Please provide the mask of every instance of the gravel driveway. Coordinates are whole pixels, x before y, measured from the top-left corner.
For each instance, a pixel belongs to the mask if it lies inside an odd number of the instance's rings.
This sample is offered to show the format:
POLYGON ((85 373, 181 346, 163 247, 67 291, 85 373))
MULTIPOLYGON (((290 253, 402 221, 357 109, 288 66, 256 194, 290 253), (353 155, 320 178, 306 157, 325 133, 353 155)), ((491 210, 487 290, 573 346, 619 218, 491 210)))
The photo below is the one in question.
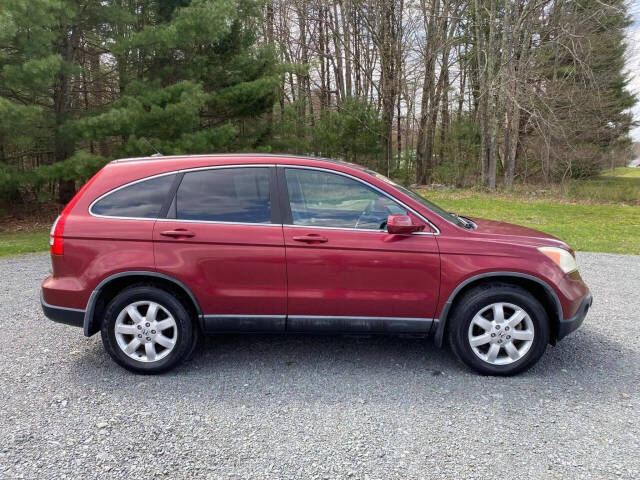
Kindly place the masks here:
POLYGON ((33 255, 0 260, 0 478, 209 478, 490 478, 638 478, 640 474, 640 256, 579 253, 578 260, 583 276, 594 292, 595 303, 582 328, 548 351, 535 368, 516 378, 479 377, 463 368, 448 350, 439 350, 426 340, 388 338, 268 336, 232 336, 209 339, 190 362, 162 377, 135 376, 116 366, 103 350, 99 335, 86 340, 81 330, 47 321, 39 308, 39 285, 49 269, 48 255, 33 255))

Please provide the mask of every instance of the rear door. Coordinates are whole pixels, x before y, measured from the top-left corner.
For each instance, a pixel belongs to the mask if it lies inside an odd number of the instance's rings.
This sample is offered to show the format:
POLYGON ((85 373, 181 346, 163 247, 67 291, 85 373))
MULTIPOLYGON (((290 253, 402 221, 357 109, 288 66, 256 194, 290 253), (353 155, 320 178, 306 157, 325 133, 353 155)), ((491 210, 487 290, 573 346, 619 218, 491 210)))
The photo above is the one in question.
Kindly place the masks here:
POLYGON ((205 329, 209 331, 284 331, 286 314, 286 273, 284 241, 275 192, 275 166, 228 166, 185 171, 165 218, 157 220, 153 232, 155 259, 158 272, 169 275, 185 283, 195 295, 203 312, 205 329))
POLYGON ((294 331, 389 332, 427 333, 431 326, 439 292, 440 266, 439 253, 433 230, 426 222, 406 207, 374 187, 359 179, 339 172, 309 167, 288 167, 279 167, 278 175, 285 208, 284 235, 287 255, 288 311, 287 329, 294 331), (411 214, 415 222, 425 224, 425 231, 419 234, 391 235, 386 232, 386 220, 389 214, 411 214))

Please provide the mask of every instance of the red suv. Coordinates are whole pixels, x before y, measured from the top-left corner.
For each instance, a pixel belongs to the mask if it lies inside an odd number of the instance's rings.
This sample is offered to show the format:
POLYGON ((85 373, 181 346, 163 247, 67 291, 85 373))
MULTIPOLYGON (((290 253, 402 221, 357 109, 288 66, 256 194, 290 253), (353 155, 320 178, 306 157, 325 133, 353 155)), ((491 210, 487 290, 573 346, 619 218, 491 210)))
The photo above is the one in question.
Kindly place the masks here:
POLYGON ((65 208, 51 229, 52 274, 42 284, 41 304, 48 319, 82 327, 87 337, 100 331, 105 348, 118 364, 135 372, 158 373, 177 365, 192 352, 201 334, 267 332, 434 335, 438 347, 447 339, 456 355, 467 365, 482 374, 511 375, 528 369, 541 357, 545 349, 581 325, 593 299, 577 270, 573 251, 567 244, 549 235, 523 227, 448 213, 411 191, 370 170, 355 165, 323 159, 248 154, 141 158, 112 161, 93 177, 65 208))

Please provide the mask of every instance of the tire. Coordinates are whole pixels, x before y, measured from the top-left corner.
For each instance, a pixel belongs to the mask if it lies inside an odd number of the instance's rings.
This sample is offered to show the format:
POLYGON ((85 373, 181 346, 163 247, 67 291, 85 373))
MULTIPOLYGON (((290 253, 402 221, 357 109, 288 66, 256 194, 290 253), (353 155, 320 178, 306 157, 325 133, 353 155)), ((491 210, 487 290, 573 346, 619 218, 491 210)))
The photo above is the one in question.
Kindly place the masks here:
POLYGON ((149 285, 136 285, 119 292, 107 306, 101 326, 101 334, 104 347, 115 362, 130 371, 143 374, 156 374, 164 372, 182 363, 193 351, 198 333, 187 308, 172 292, 149 285))
POLYGON ((522 373, 534 365, 544 353, 549 342, 550 328, 548 316, 542 305, 527 290, 514 285, 499 283, 489 283, 474 288, 464 294, 455 304, 448 328, 449 340, 453 352, 465 365, 483 375, 508 376, 522 373))

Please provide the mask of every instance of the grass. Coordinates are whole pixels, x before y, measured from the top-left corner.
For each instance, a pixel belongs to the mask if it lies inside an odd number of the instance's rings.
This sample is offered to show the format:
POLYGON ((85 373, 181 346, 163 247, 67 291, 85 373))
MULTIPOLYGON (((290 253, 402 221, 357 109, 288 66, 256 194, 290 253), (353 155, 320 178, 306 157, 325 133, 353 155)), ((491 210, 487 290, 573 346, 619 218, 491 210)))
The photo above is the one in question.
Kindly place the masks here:
POLYGON ((612 170, 606 170, 602 173, 602 177, 632 178, 636 178, 640 179, 640 168, 634 167, 635 168, 629 167, 619 167, 612 170))
POLYGON ((0 257, 4 257, 12 255, 46 251, 49 249, 49 229, 38 229, 38 230, 7 232, 0 232, 0 257))
POLYGON ((612 203, 619 204, 640 205, 640 168, 621 167, 614 170, 607 170, 598 178, 592 180, 582 181, 574 181, 569 183, 566 188, 566 194, 572 201, 588 201, 600 203, 612 203))

